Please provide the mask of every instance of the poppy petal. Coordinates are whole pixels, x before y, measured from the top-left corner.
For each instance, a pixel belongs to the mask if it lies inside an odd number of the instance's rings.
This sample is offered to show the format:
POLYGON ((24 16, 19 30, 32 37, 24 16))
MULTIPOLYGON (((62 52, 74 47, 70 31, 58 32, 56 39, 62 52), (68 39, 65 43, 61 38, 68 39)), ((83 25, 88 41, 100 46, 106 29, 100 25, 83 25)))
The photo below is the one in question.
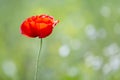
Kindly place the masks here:
POLYGON ((56 27, 56 24, 60 21, 56 20, 56 22, 52 16, 45 15, 47 14, 43 14, 38 16, 33 16, 28 18, 22 23, 21 28, 21 33, 24 35, 34 38, 35 37, 44 38, 50 35, 51 34, 54 27, 55 25, 56 27))

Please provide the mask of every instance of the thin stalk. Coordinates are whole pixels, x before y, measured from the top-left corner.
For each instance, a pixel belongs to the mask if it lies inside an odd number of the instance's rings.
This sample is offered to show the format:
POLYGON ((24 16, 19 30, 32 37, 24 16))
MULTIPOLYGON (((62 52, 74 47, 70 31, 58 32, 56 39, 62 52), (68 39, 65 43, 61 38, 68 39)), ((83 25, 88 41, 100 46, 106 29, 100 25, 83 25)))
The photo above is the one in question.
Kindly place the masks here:
POLYGON ((39 60, 41 52, 42 46, 42 39, 41 37, 40 42, 39 53, 37 57, 36 68, 34 79, 35 80, 37 80, 38 70, 39 65, 37 64, 39 64, 39 60))

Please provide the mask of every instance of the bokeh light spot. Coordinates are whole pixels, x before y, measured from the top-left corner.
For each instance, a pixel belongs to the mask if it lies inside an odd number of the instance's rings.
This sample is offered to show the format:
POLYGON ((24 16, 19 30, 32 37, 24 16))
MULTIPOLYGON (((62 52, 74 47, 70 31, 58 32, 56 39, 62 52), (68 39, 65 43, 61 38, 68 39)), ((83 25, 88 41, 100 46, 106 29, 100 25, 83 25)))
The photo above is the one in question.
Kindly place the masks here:
POLYGON ((62 57, 66 57, 70 54, 70 50, 68 45, 64 45, 60 47, 59 50, 59 55, 62 57))
POLYGON ((109 17, 111 15, 111 11, 109 7, 107 6, 102 6, 101 10, 100 11, 101 15, 105 17, 109 17))
POLYGON ((10 77, 14 77, 14 76, 16 73, 16 66, 14 62, 12 61, 5 61, 4 63, 3 61, 2 67, 5 74, 10 77))

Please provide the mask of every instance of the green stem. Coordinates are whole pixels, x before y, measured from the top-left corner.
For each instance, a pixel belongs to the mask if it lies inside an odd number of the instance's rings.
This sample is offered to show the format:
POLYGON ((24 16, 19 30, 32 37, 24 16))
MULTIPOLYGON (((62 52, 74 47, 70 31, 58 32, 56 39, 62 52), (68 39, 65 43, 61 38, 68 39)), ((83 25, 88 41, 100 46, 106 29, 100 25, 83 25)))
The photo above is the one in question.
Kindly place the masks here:
POLYGON ((35 80, 37 80, 38 70, 39 65, 38 65, 41 52, 42 46, 42 39, 41 37, 40 44, 39 53, 37 57, 36 68, 34 79, 35 80))

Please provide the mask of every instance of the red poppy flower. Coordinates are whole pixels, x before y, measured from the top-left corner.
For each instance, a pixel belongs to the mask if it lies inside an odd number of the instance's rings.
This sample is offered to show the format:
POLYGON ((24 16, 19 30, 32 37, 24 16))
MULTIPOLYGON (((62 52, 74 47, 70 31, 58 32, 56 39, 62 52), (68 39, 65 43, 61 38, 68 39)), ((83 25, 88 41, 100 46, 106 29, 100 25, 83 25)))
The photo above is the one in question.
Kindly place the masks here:
POLYGON ((50 35, 51 34, 54 27, 59 21, 57 20, 53 20, 55 19, 51 16, 49 16, 44 14, 42 15, 37 16, 33 16, 29 18, 28 18, 22 23, 21 28, 21 32, 22 34, 33 38, 37 37, 42 38, 44 38, 50 35))

